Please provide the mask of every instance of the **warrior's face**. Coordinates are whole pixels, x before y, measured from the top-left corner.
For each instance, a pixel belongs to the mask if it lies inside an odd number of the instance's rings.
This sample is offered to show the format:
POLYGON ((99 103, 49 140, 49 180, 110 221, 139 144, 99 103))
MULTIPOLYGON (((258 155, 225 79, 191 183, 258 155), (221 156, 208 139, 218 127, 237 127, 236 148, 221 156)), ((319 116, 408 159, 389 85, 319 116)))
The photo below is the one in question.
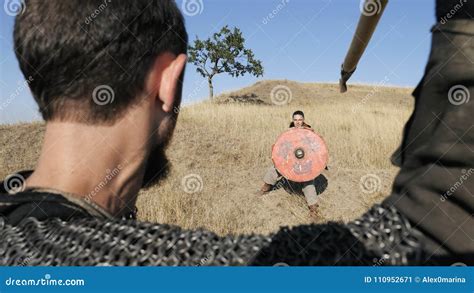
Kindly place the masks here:
POLYGON ((304 117, 301 115, 294 115, 293 118, 293 122, 295 127, 298 128, 302 128, 304 123, 304 117))

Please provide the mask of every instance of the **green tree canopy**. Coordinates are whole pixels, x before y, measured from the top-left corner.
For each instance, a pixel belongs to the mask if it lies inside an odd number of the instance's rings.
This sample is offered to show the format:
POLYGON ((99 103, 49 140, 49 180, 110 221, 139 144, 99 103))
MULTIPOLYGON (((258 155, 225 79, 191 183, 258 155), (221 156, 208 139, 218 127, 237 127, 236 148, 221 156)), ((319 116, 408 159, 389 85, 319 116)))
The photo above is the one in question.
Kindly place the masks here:
POLYGON ((245 40, 240 29, 236 28, 230 29, 225 25, 219 32, 215 33, 209 38, 205 40, 200 40, 197 36, 193 45, 189 46, 188 61, 196 66, 199 73, 208 80, 210 98, 213 99, 213 86, 212 79, 216 74, 226 73, 234 77, 244 76, 247 72, 257 77, 263 75, 263 68, 261 62, 255 58, 251 49, 245 48, 245 40))

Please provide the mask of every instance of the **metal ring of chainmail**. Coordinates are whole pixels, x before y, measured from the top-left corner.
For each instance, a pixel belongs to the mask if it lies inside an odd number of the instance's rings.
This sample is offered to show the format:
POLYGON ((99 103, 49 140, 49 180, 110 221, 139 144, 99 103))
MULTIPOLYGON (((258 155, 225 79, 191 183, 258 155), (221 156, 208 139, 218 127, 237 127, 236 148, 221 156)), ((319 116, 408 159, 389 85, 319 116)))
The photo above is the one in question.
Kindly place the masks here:
POLYGON ((189 266, 212 265, 273 265, 281 263, 288 265, 372 265, 376 262, 381 265, 418 265, 423 261, 423 253, 416 236, 416 232, 405 218, 393 208, 376 205, 359 219, 348 224, 331 222, 321 225, 304 225, 291 228, 282 228, 275 234, 267 236, 258 235, 220 236, 202 229, 186 230, 171 225, 147 223, 133 220, 101 220, 93 218, 86 218, 63 221, 56 218, 40 221, 34 218, 26 218, 17 226, 11 226, 0 217, 0 233, 3 239, 0 243, 0 264, 12 266, 29 265, 55 266, 60 265, 135 266, 158 265, 173 266, 180 265, 189 266))

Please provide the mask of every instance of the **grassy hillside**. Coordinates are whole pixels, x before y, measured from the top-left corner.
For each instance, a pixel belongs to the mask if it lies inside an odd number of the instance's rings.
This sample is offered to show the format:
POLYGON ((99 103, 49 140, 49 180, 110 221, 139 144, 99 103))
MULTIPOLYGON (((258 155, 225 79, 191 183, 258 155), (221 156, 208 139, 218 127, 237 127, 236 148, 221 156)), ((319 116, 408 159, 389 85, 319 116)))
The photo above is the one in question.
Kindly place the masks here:
MULTIPOLYGON (((173 141, 168 154, 173 165, 170 177, 159 186, 141 192, 138 203, 139 217, 143 220, 176 224, 187 228, 205 227, 220 234, 233 233, 269 233, 281 226, 314 222, 309 217, 304 197, 290 194, 281 189, 261 197, 254 195, 262 183, 261 178, 271 163, 270 154, 271 146, 278 135, 287 128, 293 111, 302 109, 306 115, 306 121, 325 139, 330 151, 329 171, 324 173, 328 181, 328 187, 321 195, 321 218, 318 222, 333 220, 347 221, 358 216, 375 202, 380 202, 389 193, 392 180, 397 171, 390 163, 389 157, 399 144, 403 126, 412 111, 411 89, 370 86, 352 86, 346 94, 339 94, 336 84, 299 83, 290 81, 264 81, 243 89, 218 96, 215 103, 204 102, 182 109, 173 141)), ((6 126, 0 126, 0 174, 2 178, 20 169, 33 168, 39 153, 44 127, 41 123, 6 126)))

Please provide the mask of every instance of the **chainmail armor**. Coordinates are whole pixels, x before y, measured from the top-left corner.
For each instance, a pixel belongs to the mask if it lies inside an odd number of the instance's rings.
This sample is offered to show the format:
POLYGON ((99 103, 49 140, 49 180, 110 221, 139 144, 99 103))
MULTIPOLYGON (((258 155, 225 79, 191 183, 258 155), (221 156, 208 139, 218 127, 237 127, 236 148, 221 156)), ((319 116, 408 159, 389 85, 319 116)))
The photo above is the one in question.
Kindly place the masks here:
POLYGON ((416 232, 405 218, 394 209, 376 205, 359 219, 346 225, 333 222, 322 225, 304 225, 291 228, 282 228, 276 234, 268 236, 257 235, 219 236, 203 229, 186 230, 170 225, 146 223, 133 220, 111 220, 91 218, 73 219, 66 222, 57 218, 40 221, 34 218, 26 218, 17 226, 10 225, 0 217, 0 233, 3 239, 0 243, 0 264, 12 266, 59 265, 76 266, 104 265, 133 266, 160 265, 171 266, 180 265, 189 266, 212 265, 408 265, 422 264, 423 252, 416 232))

